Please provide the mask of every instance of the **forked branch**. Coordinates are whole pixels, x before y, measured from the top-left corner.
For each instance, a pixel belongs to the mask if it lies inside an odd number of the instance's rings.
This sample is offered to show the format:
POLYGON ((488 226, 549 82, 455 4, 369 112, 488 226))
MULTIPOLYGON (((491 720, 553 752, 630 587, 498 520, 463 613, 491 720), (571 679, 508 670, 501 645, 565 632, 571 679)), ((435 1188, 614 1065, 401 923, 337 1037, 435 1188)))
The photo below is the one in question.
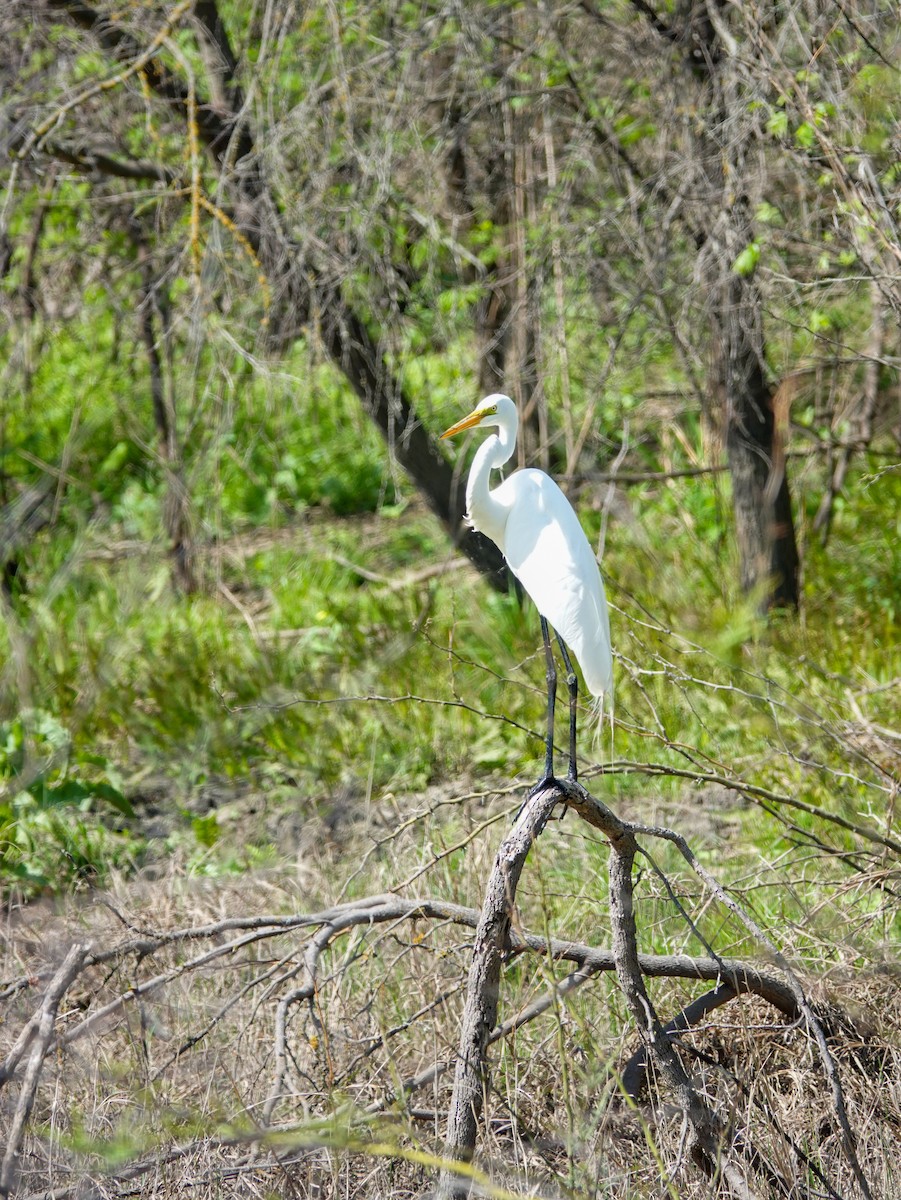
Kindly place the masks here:
MULTIPOLYGON (((445 1158, 467 1164, 472 1161, 487 1082, 487 1049, 496 1017, 504 938, 512 943, 511 922, 519 879, 533 840, 541 833, 556 802, 563 802, 603 833, 610 845, 610 908, 613 936, 612 957, 617 976, 644 1045, 645 1054, 673 1090, 691 1130, 691 1159, 712 1182, 725 1186, 731 1194, 752 1200, 756 1193, 736 1155, 749 1150, 735 1143, 724 1122, 696 1090, 673 1043, 674 1029, 662 1025, 644 984, 645 962, 639 954, 633 903, 633 864, 640 849, 636 834, 663 837, 674 843, 711 892, 762 942, 785 977, 770 997, 786 1015, 803 1019, 816 1043, 831 1086, 836 1113, 842 1129, 845 1153, 864 1197, 871 1195, 858 1160, 845 1112, 840 1082, 821 1026, 793 970, 763 932, 697 861, 683 839, 669 830, 644 828, 623 821, 576 783, 553 781, 530 792, 513 829, 500 846, 489 881, 475 940, 446 1137, 445 1158)), ((704 1012, 744 990, 731 964, 717 963, 720 987, 698 1002, 704 1012)), ((469 1194, 469 1180, 445 1168, 441 1175, 437 1193, 441 1200, 460 1200, 469 1194)), ((642 1075, 645 1067, 634 1060, 635 1071, 642 1075)))

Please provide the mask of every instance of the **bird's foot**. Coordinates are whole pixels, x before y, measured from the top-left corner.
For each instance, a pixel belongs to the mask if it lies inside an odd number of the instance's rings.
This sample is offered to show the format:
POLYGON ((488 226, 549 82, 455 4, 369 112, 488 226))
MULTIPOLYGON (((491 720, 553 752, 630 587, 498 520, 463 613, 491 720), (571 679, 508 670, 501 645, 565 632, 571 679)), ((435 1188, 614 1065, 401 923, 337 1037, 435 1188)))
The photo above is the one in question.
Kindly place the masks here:
POLYGON ((530 795, 534 795, 541 791, 554 787, 559 788, 562 786, 561 781, 556 778, 552 772, 546 772, 530 790, 530 795))
MULTIPOLYGON (((561 786, 565 790, 577 791, 579 787, 577 775, 577 769, 574 762, 571 762, 565 780, 561 786)), ((558 819, 562 820, 565 816, 568 810, 568 806, 564 803, 563 809, 558 819)))
MULTIPOLYGON (((529 792, 530 797, 552 788, 565 795, 575 780, 571 775, 567 775, 565 780, 560 779, 551 773, 545 773, 529 792)), ((563 820, 568 809, 565 799, 561 801, 564 806, 558 816, 551 819, 563 820)))
POLYGON ((584 789, 572 775, 568 774, 565 779, 561 779, 552 774, 545 774, 528 792, 526 799, 516 812, 513 818, 513 824, 518 820, 529 800, 541 792, 550 789, 556 790, 560 795, 558 802, 564 806, 561 813, 555 819, 562 820, 568 810, 567 796, 583 793, 584 789))
POLYGON ((518 821, 528 801, 542 791, 552 788, 563 790, 563 784, 551 773, 545 773, 534 786, 529 789, 526 798, 517 810, 513 818, 514 825, 518 821))

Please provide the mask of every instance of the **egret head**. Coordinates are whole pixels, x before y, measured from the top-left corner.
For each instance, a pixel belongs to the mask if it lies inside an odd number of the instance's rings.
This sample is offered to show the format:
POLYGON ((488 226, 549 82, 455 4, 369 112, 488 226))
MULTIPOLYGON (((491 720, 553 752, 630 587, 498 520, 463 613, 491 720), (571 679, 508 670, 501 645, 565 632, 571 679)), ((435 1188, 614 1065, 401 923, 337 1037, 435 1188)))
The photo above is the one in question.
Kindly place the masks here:
POLYGON ((442 439, 453 436, 468 429, 480 426, 494 426, 516 428, 518 421, 518 416, 515 404, 507 395, 496 393, 483 398, 473 411, 441 434, 442 439))

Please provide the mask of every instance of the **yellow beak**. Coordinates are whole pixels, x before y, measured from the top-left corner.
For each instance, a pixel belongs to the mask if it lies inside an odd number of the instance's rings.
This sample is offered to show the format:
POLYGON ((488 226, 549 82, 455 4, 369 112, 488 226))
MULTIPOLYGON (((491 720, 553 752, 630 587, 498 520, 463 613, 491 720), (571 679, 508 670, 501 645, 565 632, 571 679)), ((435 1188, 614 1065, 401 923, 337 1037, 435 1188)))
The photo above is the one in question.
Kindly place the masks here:
POLYGON ((440 435, 441 439, 449 438, 463 431, 473 427, 479 424, 485 414, 485 410, 476 409, 445 431, 440 435))

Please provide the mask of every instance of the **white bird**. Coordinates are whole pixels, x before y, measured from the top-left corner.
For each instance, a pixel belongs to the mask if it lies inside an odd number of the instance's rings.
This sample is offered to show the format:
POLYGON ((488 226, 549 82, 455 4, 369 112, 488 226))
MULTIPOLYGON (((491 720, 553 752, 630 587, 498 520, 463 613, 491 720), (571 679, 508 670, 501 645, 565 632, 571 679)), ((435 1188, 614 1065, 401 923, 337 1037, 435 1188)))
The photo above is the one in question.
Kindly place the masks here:
POLYGON ((483 399, 475 409, 441 435, 444 439, 479 425, 498 428, 478 449, 466 483, 467 523, 496 542, 511 570, 535 604, 540 615, 546 655, 548 691, 548 727, 544 781, 553 779, 553 733, 556 673, 547 624, 555 629, 568 673, 570 700, 570 758, 568 778, 576 780, 576 719, 577 683, 566 647, 572 648, 599 712, 612 691, 612 660, 608 609, 597 561, 576 513, 559 487, 544 471, 529 468, 516 471, 492 490, 488 484, 491 471, 504 465, 514 453, 519 423, 517 408, 508 395, 492 394, 483 399))

